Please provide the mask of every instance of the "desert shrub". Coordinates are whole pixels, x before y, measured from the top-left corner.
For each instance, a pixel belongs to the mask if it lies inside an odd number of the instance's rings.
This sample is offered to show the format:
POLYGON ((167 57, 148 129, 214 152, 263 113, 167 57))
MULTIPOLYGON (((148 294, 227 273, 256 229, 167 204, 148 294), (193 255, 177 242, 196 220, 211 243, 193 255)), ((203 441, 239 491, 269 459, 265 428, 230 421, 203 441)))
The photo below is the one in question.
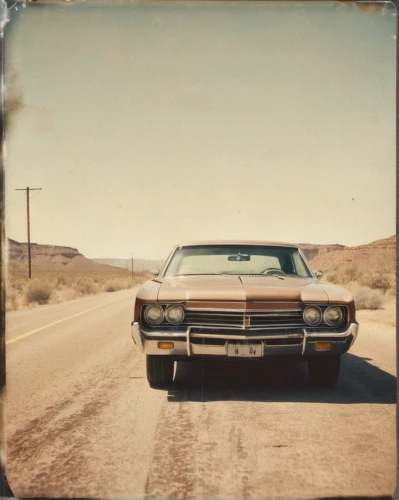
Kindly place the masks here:
POLYGON ((364 273, 361 272, 356 265, 352 265, 336 270, 330 270, 325 275, 325 280, 345 287, 354 290, 360 287, 365 287, 370 289, 379 291, 385 294, 393 288, 392 294, 396 295, 396 288, 395 275, 392 273, 384 273, 380 272, 372 273, 368 272, 364 273))
POLYGON ((130 278, 126 279, 112 279, 107 281, 104 285, 104 291, 107 292, 111 292, 118 291, 124 289, 128 289, 138 283, 138 280, 136 276, 133 284, 132 286, 132 282, 130 278))
POLYGON ((55 294, 53 294, 52 298, 52 302, 55 303, 60 303, 71 300, 77 299, 79 296, 78 292, 75 289, 71 288, 64 288, 57 290, 55 294))
POLYGON ((107 292, 113 292, 124 289, 123 285, 120 280, 116 279, 114 279, 106 282, 104 286, 104 290, 107 292))
POLYGON ((131 279, 125 279, 121 281, 121 286, 122 284, 123 289, 128 289, 135 285, 136 284, 140 282, 138 276, 135 276, 135 278, 133 284, 131 279))
POLYGON ((18 292, 22 292, 24 289, 28 281, 28 279, 22 278, 11 278, 8 283, 7 286, 7 288, 16 290, 18 292))
POLYGON ((395 283, 395 279, 392 275, 379 273, 367 273, 359 277, 359 283, 363 286, 367 286, 373 289, 380 290, 385 294, 395 283))
POLYGON ((9 310, 18 310, 21 304, 20 295, 18 291, 14 289, 8 289, 6 295, 6 301, 7 301, 6 305, 6 309, 9 310))
POLYGON ((343 284, 351 282, 356 282, 358 279, 360 275, 358 268, 355 264, 353 264, 345 267, 341 270, 339 279, 343 284))
POLYGON ((370 287, 365 286, 361 286, 354 291, 354 296, 355 304, 357 309, 369 309, 373 310, 381 308, 384 302, 384 296, 380 291, 371 289, 370 287))
POLYGON ((327 273, 326 273, 324 277, 324 280, 335 284, 340 283, 340 281, 339 276, 337 271, 331 271, 327 273))
POLYGON ((99 293, 100 288, 98 284, 96 282, 89 278, 85 278, 76 283, 75 287, 74 288, 82 295, 88 295, 95 294, 99 293))
POLYGON ((12 290, 9 299, 12 306, 14 310, 17 310, 19 308, 20 304, 20 298, 19 294, 16 290, 12 290))
POLYGON ((379 273, 377 275, 373 275, 373 280, 372 287, 370 288, 382 290, 385 294, 391 287, 392 283, 388 275, 384 275, 379 273))
POLYGON ((29 304, 33 302, 37 302, 39 304, 48 304, 50 300, 52 293, 52 288, 50 282, 44 281, 35 280, 30 282, 29 282, 25 290, 25 298, 27 303, 29 304))
POLYGON ((56 278, 56 283, 57 287, 70 287, 71 285, 71 277, 69 277, 65 275, 58 275, 56 278))
POLYGON ((371 274, 370 273, 366 273, 359 276, 358 281, 359 285, 371 288, 373 288, 373 279, 371 274))
POLYGON ((387 295, 394 296, 396 296, 396 282, 394 282, 389 290, 388 289, 387 295))

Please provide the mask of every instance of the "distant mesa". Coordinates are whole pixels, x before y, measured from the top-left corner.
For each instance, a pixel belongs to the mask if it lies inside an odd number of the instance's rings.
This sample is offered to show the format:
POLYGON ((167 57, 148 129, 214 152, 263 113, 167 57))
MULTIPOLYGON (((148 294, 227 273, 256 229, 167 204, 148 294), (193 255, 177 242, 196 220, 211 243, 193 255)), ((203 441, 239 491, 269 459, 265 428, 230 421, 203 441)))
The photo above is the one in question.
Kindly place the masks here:
MULTIPOLYGON (((66 258, 72 258, 81 255, 77 249, 69 247, 50 245, 43 244, 31 243, 31 256, 40 254, 47 255, 65 255, 66 258)), ((12 259, 19 257, 24 256, 28 249, 28 243, 20 243, 15 240, 8 238, 9 252, 9 258, 12 259)))
MULTIPOLYGON (((75 248, 62 246, 43 244, 31 243, 31 250, 32 268, 45 272, 64 273, 68 272, 81 273, 123 273, 131 270, 131 259, 109 259, 105 258, 93 259, 88 259, 75 248)), ((8 238, 8 264, 10 272, 18 274, 26 272, 28 265, 28 245, 26 242, 22 243, 12 239, 8 238)), ((134 259, 134 272, 150 271, 156 268, 159 269, 163 267, 164 260, 134 259)))
MULTIPOLYGON (((82 273, 100 273, 121 272, 120 268, 97 263, 81 254, 76 248, 53 245, 31 243, 31 254, 32 268, 40 269, 40 272, 46 272, 63 273, 67 272, 82 273)), ((28 244, 18 242, 12 239, 8 238, 8 265, 10 271, 18 274, 26 271, 28 264, 28 244)))

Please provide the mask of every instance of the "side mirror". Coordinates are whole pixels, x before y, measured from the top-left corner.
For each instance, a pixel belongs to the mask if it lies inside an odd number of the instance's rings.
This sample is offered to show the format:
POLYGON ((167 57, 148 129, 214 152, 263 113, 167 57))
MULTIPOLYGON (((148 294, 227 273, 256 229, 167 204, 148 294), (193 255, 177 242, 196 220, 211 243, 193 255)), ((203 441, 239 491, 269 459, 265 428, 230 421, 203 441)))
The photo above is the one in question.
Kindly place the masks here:
POLYGON ((159 276, 160 271, 158 270, 160 269, 154 269, 150 271, 153 275, 154 274, 155 277, 159 276))
POLYGON ((319 270, 318 271, 314 271, 316 272, 314 273, 317 280, 320 280, 323 276, 324 275, 323 271, 319 270))

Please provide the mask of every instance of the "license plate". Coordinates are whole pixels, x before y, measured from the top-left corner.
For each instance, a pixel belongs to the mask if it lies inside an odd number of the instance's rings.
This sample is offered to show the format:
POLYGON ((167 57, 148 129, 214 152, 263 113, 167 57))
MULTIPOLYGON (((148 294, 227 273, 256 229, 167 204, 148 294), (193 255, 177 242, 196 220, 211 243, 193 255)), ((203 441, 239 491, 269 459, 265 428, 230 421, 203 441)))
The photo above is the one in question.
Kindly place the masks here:
POLYGON ((234 343, 228 342, 228 356, 233 357, 261 357, 263 354, 263 345, 259 343, 252 343, 246 344, 234 343))

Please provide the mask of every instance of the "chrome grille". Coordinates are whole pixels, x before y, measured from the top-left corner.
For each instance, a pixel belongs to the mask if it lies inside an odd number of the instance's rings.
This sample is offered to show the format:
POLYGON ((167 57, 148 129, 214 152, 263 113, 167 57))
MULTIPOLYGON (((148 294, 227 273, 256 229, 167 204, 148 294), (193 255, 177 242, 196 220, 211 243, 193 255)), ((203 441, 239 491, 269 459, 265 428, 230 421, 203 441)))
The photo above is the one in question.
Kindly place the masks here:
POLYGON ((184 325, 201 326, 230 327, 243 329, 275 327, 283 327, 306 326, 302 316, 302 310, 290 310, 255 312, 217 311, 198 311, 187 309, 184 321, 184 325))

